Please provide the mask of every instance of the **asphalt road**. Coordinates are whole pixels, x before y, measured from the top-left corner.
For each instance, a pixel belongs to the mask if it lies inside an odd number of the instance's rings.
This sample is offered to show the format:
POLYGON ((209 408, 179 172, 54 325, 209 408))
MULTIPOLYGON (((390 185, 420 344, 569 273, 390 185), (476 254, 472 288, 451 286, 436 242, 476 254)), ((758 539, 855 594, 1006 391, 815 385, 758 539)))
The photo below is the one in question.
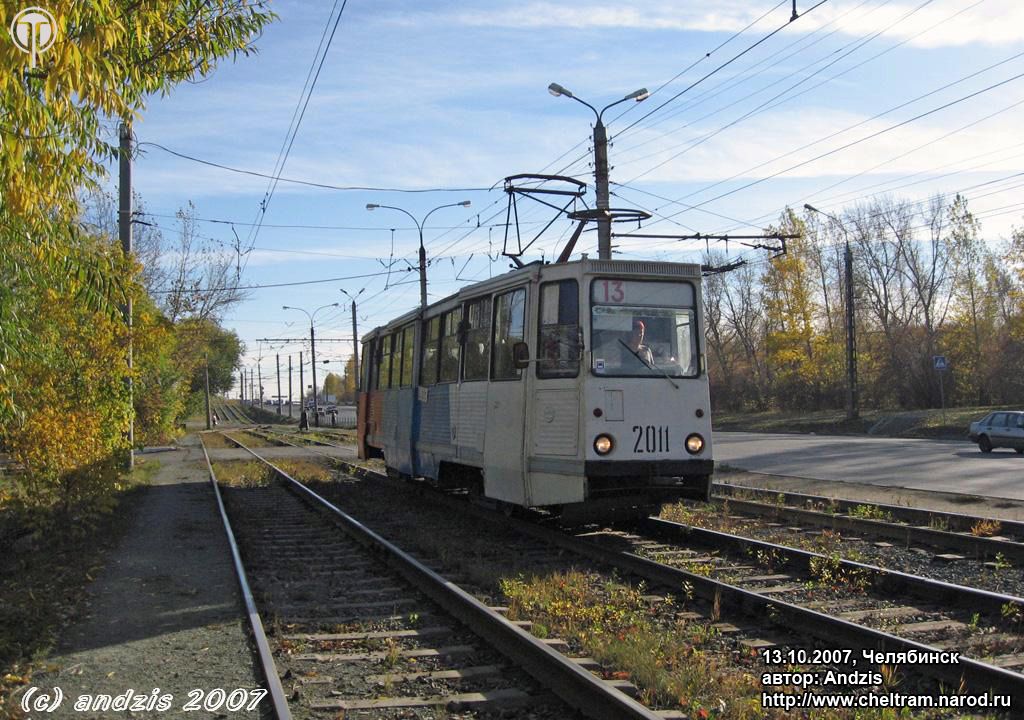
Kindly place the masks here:
POLYGON ((987 455, 980 453, 976 445, 965 441, 944 441, 834 436, 715 432, 713 447, 716 461, 751 471, 822 480, 832 480, 1024 500, 1024 457, 1011 450, 996 450, 987 455))

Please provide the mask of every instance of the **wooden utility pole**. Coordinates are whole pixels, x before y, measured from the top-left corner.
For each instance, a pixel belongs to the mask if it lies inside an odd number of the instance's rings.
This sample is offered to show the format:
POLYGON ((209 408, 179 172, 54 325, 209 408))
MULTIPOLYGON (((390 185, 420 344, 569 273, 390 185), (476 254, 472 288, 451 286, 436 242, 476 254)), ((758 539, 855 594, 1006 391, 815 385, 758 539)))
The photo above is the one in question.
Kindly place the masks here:
POLYGON ((240 385, 240 402, 244 405, 245 395, 245 389, 244 370, 245 369, 241 370, 239 375, 240 385))
POLYGON ((257 376, 259 395, 259 403, 261 410, 264 405, 264 388, 262 382, 261 360, 258 360, 257 367, 257 376))
POLYGON ((276 354, 276 363, 277 385, 277 396, 276 398, 277 402, 276 406, 277 414, 281 415, 281 403, 282 399, 281 392, 280 363, 280 358, 279 354, 276 354))
MULTIPOLYGON (((126 261, 130 262, 133 255, 132 222, 131 135, 130 123, 122 122, 119 129, 119 238, 126 261)), ((130 407, 127 435, 129 445, 126 462, 127 469, 132 470, 134 462, 134 404, 133 383, 131 375, 133 367, 133 358, 132 335, 133 323, 132 316, 134 310, 130 293, 123 307, 124 318, 128 331, 129 339, 127 353, 127 362, 128 374, 126 384, 128 391, 130 407)))

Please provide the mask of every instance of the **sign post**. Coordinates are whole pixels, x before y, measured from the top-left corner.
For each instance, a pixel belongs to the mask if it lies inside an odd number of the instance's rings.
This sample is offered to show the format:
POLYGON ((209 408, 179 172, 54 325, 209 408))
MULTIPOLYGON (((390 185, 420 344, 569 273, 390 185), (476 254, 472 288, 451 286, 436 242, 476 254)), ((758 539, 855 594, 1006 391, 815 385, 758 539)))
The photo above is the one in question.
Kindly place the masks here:
POLYGON ((942 415, 942 421, 945 425, 946 420, 944 404, 944 386, 943 375, 946 370, 948 370, 949 366, 946 356, 938 355, 933 355, 933 366, 939 377, 940 393, 940 404, 942 415))

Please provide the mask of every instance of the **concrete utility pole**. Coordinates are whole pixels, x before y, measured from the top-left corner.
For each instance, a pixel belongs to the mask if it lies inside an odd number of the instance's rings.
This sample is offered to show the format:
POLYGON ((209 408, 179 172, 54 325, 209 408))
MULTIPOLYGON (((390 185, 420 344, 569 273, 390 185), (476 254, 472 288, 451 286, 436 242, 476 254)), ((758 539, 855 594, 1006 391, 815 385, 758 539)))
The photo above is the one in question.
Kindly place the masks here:
POLYGON ((312 369, 312 376, 314 416, 315 427, 320 427, 319 419, 318 404, 318 390, 316 372, 315 337, 314 328, 311 320, 310 331, 311 347, 312 369))
POLYGON ((355 383, 354 387, 357 395, 360 384, 359 361, 359 339, 357 327, 357 316, 356 299, 366 288, 359 291, 355 296, 350 295, 345 289, 340 289, 351 301, 351 311, 353 346, 354 367, 355 383))
POLYGON ((212 422, 210 398, 209 379, 209 374, 208 355, 204 354, 204 371, 205 393, 206 425, 206 429, 208 430, 212 429, 212 422))
POLYGON ((426 254, 423 235, 423 229, 427 219, 436 211, 445 208, 458 206, 467 207, 471 205, 471 200, 465 200, 460 202, 442 205, 434 208, 425 215, 422 222, 409 212, 399 207, 369 203, 365 207, 370 211, 379 208, 392 209, 403 213, 412 219, 416 225, 419 233, 419 265, 421 309, 427 307, 427 295, 426 254))
POLYGON ((847 396, 846 403, 847 419, 855 419, 859 417, 859 405, 857 373, 855 306, 853 264, 853 256, 846 228, 844 224, 835 216, 805 203, 804 208, 809 211, 825 216, 834 222, 843 232, 845 240, 844 261, 846 338, 847 368, 847 396))
MULTIPOLYGON (((125 258, 130 261, 133 254, 132 224, 131 127, 129 123, 122 122, 119 129, 119 237, 125 258)), ((127 431, 127 437, 129 446, 126 461, 126 469, 132 470, 134 462, 134 403, 133 382, 131 376, 133 361, 132 331, 133 327, 133 304, 130 295, 123 307, 123 313, 129 336, 127 355, 127 366, 129 373, 125 380, 131 405, 127 431)))
POLYGON ((280 357, 278 353, 276 357, 277 391, 277 403, 276 407, 278 416, 281 414, 281 399, 282 401, 281 390, 280 365, 280 357))
POLYGON ((604 212, 598 220, 598 259, 611 259, 611 228, 609 177, 606 127, 603 123, 603 112, 620 103, 630 100, 643 101, 650 95, 646 88, 642 88, 606 106, 599 111, 595 107, 575 96, 571 91, 556 83, 551 83, 547 89, 554 96, 565 96, 586 106, 594 112, 596 117, 593 133, 595 168, 595 185, 597 209, 604 212))
POLYGON ((847 238, 844 254, 846 297, 847 352, 848 388, 847 413, 848 419, 855 419, 859 417, 859 404, 857 374, 856 336, 853 261, 853 254, 847 238))
POLYGON ((261 410, 264 405, 264 387, 262 381, 261 360, 258 360, 257 367, 257 375, 259 395, 259 403, 261 410))
POLYGON ((351 307, 353 342, 354 385, 355 394, 357 393, 360 385, 359 356, 360 352, 359 343, 359 338, 357 328, 356 301, 353 299, 351 307))
POLYGON ((293 406, 292 397, 292 357, 289 353, 288 360, 288 387, 289 409, 289 417, 293 417, 292 404, 293 406))
POLYGON ((340 303, 331 303, 317 308, 311 313, 303 309, 292 306, 281 306, 285 310, 295 310, 300 311, 306 314, 310 321, 310 333, 312 364, 313 392, 315 424, 319 428, 319 416, 317 412, 317 382, 316 375, 315 336, 314 323, 315 315, 320 311, 332 307, 338 307, 340 303))
POLYGON ((305 387, 304 381, 303 352, 300 350, 299 355, 300 383, 300 427, 305 424, 308 425, 308 420, 303 424, 303 419, 306 418, 306 411, 304 395, 305 387))

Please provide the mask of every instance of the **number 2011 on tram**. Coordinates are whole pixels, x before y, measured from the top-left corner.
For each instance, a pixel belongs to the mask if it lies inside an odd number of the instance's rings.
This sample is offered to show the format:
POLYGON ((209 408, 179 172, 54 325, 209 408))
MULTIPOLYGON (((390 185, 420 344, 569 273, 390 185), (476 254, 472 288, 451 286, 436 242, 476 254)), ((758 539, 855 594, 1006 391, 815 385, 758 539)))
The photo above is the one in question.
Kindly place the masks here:
POLYGON ((358 422, 359 457, 383 457, 391 474, 425 478, 445 488, 463 487, 507 506, 543 507, 566 512, 622 507, 640 508, 677 497, 708 497, 713 469, 708 381, 703 351, 700 265, 584 258, 575 262, 531 265, 465 288, 441 301, 398 318, 363 336, 358 422))

